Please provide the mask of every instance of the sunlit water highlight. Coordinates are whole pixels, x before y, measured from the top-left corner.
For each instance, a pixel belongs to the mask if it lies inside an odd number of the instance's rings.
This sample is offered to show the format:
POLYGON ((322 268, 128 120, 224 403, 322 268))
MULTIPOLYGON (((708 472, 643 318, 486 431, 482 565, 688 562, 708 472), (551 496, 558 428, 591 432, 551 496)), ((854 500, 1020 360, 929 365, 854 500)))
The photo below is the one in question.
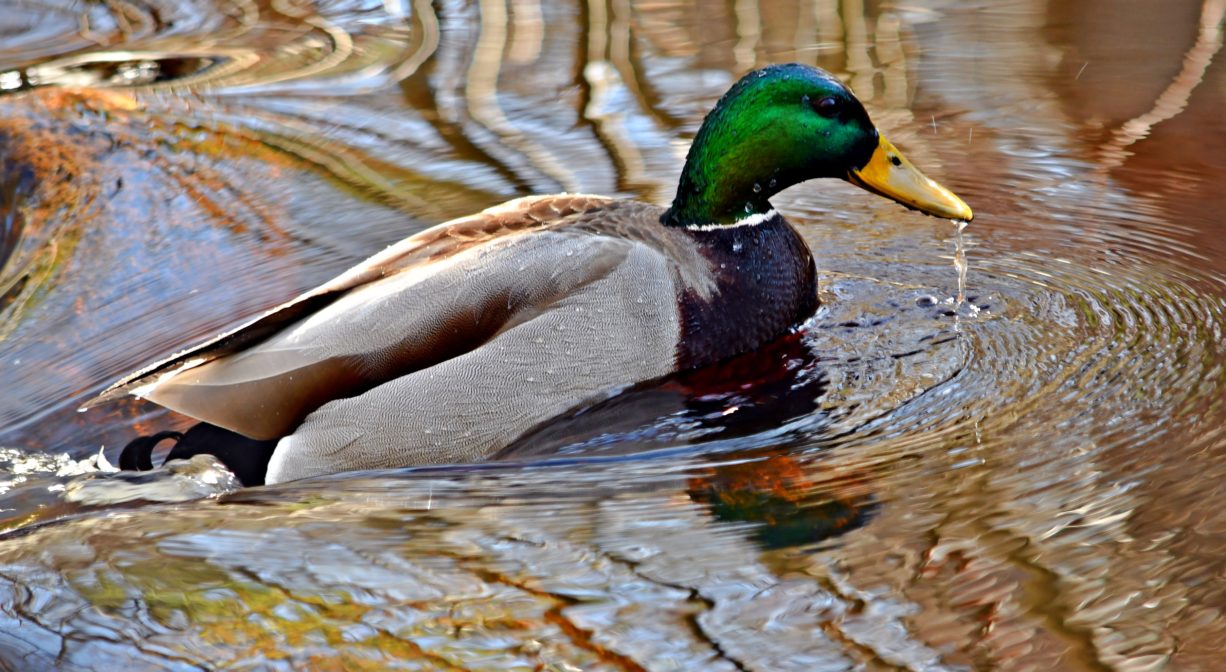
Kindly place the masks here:
POLYGON ((15 3, 0 15, 0 446, 0 667, 60 668, 759 669, 1219 669, 1226 633, 1226 515, 1215 505, 1226 482, 1226 262, 1219 212, 1226 211, 1221 2, 922 2, 896 6, 834 1, 715 4, 564 2, 261 3, 72 2, 15 3), (135 401, 77 415, 78 404, 125 371, 222 330, 331 276, 383 245, 437 222, 522 194, 574 190, 667 201, 700 118, 738 74, 755 65, 793 60, 818 64, 842 75, 910 158, 976 209, 971 228, 922 217, 838 182, 800 185, 773 202, 807 239, 819 263, 821 310, 792 338, 709 370, 685 374, 567 415, 516 442, 492 464, 343 475, 245 491, 208 458, 141 475, 109 473, 118 446, 135 433, 184 426, 186 420, 135 401))

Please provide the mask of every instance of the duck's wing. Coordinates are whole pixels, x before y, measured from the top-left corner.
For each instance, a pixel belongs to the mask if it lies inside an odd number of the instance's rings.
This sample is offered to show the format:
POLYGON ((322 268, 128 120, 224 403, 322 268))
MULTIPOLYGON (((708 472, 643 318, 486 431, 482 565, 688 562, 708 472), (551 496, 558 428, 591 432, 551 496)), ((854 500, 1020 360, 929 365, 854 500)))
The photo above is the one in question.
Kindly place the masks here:
POLYGON ((676 258, 647 240, 608 235, 595 238, 547 232, 524 241, 529 245, 541 244, 539 260, 568 268, 576 257, 584 265, 601 260, 600 272, 576 275, 553 301, 542 301, 482 346, 427 368, 397 376, 359 395, 324 403, 280 442, 267 468, 267 484, 341 471, 481 461, 524 434, 566 411, 598 401, 629 385, 665 376, 674 369, 681 324, 677 301, 676 258), (611 250, 587 254, 592 242, 614 246, 611 250))
MULTIPOLYGON (((600 196, 559 195, 522 198, 428 229, 387 248, 343 274, 233 330, 128 375, 82 406, 82 410, 128 394, 148 398, 172 409, 256 438, 270 438, 288 433, 311 410, 326 401, 358 393, 403 371, 420 369, 466 351, 496 334, 511 316, 516 301, 493 275, 509 273, 505 263, 514 255, 498 254, 528 234, 564 228, 576 219, 606 218, 602 212, 616 201, 600 196), (482 270, 487 255, 503 259, 500 267, 482 270)), ((570 234, 602 239, 605 253, 612 251, 614 238, 594 236, 578 229, 570 234)), ((643 212, 632 212, 613 219, 640 218, 643 212)))

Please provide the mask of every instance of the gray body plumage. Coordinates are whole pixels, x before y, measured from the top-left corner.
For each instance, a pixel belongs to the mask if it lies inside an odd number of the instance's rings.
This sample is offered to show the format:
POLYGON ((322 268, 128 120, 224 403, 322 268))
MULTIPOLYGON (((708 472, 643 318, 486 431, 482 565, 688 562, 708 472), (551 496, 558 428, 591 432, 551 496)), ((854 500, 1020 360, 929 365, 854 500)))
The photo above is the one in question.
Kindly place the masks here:
MULTIPOLYGON (((492 455, 525 432, 577 405, 600 398, 627 384, 659 377, 673 371, 678 334, 675 277, 665 256, 641 243, 550 232, 471 256, 436 277, 445 283, 483 282, 478 276, 509 277, 530 300, 508 321, 507 327, 479 348, 424 369, 391 380, 357 397, 329 402, 310 414, 299 428, 280 441, 266 474, 269 483, 343 470, 437 463, 478 461, 492 455), (536 260, 541 266, 521 267, 524 259, 536 260)), ((471 289, 430 297, 427 312, 447 311, 449 302, 471 289)))

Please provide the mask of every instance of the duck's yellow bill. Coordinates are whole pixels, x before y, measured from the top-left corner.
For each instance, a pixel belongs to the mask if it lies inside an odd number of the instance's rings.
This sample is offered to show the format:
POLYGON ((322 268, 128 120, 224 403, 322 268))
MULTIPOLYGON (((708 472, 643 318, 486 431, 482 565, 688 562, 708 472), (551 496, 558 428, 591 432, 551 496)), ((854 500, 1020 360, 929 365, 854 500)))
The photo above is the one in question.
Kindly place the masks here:
POLYGON ((967 204, 949 190, 923 174, 908 160, 881 134, 878 146, 867 164, 862 169, 849 171, 847 180, 869 191, 930 215, 951 219, 970 221, 974 214, 967 204))

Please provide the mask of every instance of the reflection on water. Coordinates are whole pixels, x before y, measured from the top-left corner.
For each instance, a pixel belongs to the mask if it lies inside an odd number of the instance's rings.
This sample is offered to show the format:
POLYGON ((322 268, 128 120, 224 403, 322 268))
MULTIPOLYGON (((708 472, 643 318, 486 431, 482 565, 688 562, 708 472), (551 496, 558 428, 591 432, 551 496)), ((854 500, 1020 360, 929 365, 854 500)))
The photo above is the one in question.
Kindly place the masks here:
POLYGON ((1217 669, 1226 635, 1225 516, 1214 504, 1226 474, 1226 246, 1216 221, 1226 207, 1222 0, 947 3, 832 0, 708 3, 571 0, 326 2, 20 0, 0 12, 0 574, 0 667, 156 667, 668 669, 1031 668, 1217 669), (682 375, 567 415, 515 443, 494 464, 345 475, 242 491, 207 458, 139 476, 109 474, 107 457, 133 433, 184 426, 186 419, 134 401, 77 415, 78 404, 125 371, 215 333, 336 273, 389 241, 516 195, 572 189, 668 202, 691 135, 714 100, 746 68, 777 61, 807 61, 841 74, 907 154, 970 202, 979 217, 964 233, 967 309, 956 307, 955 230, 839 184, 803 184, 777 199, 818 257, 824 307, 796 337, 707 370, 682 375))

